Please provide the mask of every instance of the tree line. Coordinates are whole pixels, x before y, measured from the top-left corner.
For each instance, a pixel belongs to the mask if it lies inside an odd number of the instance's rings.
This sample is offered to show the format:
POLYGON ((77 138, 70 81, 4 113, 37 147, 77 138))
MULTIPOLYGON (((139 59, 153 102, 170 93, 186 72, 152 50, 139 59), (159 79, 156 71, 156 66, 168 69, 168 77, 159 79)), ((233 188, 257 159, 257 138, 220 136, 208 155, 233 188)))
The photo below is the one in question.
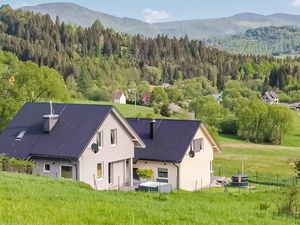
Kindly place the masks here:
POLYGON ((284 89, 287 82, 274 84, 273 80, 287 80, 286 76, 291 76, 299 82, 299 60, 290 58, 282 59, 276 59, 264 56, 234 55, 204 45, 202 41, 190 40, 187 35, 183 38, 173 38, 163 35, 159 35, 155 38, 148 38, 141 35, 132 36, 115 32, 110 29, 104 29, 100 21, 95 21, 93 25, 87 28, 66 24, 57 17, 55 21, 51 20, 50 16, 19 10, 14 10, 6 4, 0 7, 0 48, 6 51, 12 52, 17 55, 20 60, 25 61, 30 60, 41 66, 48 66, 61 72, 68 86, 75 97, 82 96, 104 100, 108 98, 115 89, 127 90, 129 86, 136 85, 142 80, 155 85, 166 82, 172 84, 177 81, 199 77, 204 77, 220 90, 224 89, 225 84, 229 79, 239 80, 262 79, 270 77, 268 85, 284 89), (282 64, 294 68, 287 74, 281 68, 282 64))

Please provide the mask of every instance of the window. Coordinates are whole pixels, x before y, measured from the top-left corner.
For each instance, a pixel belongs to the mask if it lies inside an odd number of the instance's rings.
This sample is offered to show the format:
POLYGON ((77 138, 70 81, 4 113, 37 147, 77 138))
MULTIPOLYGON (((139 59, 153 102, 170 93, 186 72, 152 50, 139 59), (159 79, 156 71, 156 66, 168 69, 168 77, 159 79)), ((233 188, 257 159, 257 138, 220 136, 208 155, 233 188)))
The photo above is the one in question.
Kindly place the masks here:
POLYGON ((25 135, 26 134, 26 130, 24 130, 20 132, 15 139, 17 141, 21 141, 25 135))
POLYGON ((108 163, 108 180, 109 184, 112 184, 113 183, 112 178, 112 163, 108 163))
POLYGON ((73 175, 72 177, 72 167, 70 166, 61 166, 61 178, 65 178, 72 179, 73 175))
POLYGON ((98 179, 102 179, 103 177, 103 170, 102 163, 98 163, 97 166, 97 177, 98 179))
POLYGON ((110 133, 110 140, 112 146, 117 145, 117 129, 112 129, 110 133))
POLYGON ((158 168, 158 177, 163 178, 168 178, 168 169, 162 168, 158 168))
POLYGON ((50 164, 44 164, 44 172, 50 172, 50 164))
POLYGON ((204 139, 202 138, 198 139, 193 140, 193 142, 191 146, 191 150, 193 150, 195 152, 199 152, 204 150, 204 139))
POLYGON ((212 165, 212 161, 210 161, 210 171, 213 171, 212 165))
POLYGON ((103 131, 100 131, 97 135, 97 143, 100 149, 101 148, 103 147, 103 131))

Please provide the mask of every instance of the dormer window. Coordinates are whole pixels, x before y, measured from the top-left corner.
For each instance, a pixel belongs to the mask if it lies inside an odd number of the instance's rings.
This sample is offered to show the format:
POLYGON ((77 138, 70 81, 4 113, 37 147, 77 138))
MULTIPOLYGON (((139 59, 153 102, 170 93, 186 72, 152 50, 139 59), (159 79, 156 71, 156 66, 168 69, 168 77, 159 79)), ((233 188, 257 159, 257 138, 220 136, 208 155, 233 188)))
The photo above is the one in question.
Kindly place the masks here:
POLYGON ((17 141, 21 141, 25 135, 26 134, 26 130, 24 130, 20 132, 15 139, 17 141))

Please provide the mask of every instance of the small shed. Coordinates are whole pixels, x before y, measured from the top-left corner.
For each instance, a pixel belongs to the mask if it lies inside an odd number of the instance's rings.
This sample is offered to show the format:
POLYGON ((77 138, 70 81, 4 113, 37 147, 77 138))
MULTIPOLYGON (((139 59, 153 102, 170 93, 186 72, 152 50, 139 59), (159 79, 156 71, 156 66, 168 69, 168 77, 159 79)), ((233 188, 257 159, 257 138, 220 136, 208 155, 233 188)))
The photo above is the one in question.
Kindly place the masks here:
POLYGON ((113 93, 112 98, 113 102, 116 103, 122 104, 126 104, 126 97, 123 92, 119 91, 117 91, 113 93))

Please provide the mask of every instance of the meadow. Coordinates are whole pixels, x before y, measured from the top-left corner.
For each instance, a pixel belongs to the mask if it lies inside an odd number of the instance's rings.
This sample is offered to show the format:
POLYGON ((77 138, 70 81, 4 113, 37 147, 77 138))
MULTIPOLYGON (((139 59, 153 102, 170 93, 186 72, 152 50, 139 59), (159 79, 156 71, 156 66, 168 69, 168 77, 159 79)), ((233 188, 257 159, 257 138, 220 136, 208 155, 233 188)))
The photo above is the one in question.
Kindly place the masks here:
POLYGON ((66 180, 59 180, 42 177, 26 175, 12 174, 0 172, 0 224, 3 225, 61 224, 72 224, 139 225, 144 224, 155 225, 176 224, 174 225, 197 224, 217 224, 221 225, 234 224, 252 225, 256 224, 263 225, 293 225, 299 224, 299 220, 292 218, 277 215, 277 206, 282 200, 282 195, 286 189, 267 190, 256 192, 245 191, 241 193, 235 192, 224 193, 222 188, 197 192, 188 192, 176 191, 171 194, 163 195, 152 193, 129 193, 109 191, 100 192, 93 190, 85 184, 78 182, 66 180), (267 209, 262 209, 261 205, 268 205, 267 209))

